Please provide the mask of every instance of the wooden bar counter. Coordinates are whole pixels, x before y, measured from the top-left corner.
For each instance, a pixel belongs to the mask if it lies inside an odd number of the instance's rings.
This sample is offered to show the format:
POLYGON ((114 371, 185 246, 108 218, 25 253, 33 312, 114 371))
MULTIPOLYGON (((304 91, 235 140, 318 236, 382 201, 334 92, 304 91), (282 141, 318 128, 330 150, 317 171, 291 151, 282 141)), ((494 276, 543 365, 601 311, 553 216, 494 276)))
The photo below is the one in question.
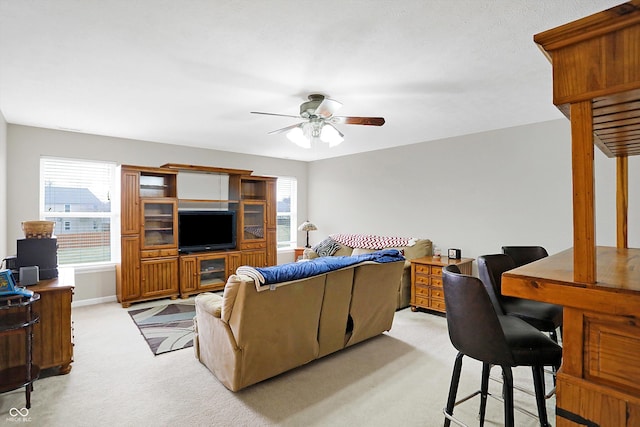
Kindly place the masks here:
POLYGON ((625 427, 640 426, 640 249, 627 248, 628 156, 640 155, 640 0, 634 0, 536 35, 534 40, 552 64, 553 82, 553 102, 571 121, 573 224, 573 248, 505 273, 502 280, 503 294, 564 305, 562 340, 563 346, 563 362, 557 377, 556 426, 625 427), (615 158, 616 167, 616 219, 616 247, 604 247, 596 245, 594 147, 598 147, 608 157, 615 158))
MULTIPOLYGON (((73 345, 71 307, 73 292, 75 284, 75 271, 71 268, 59 268, 59 278, 44 280, 26 288, 40 294, 40 300, 34 305, 34 310, 40 317, 40 321, 33 327, 33 363, 42 369, 57 368, 59 374, 66 374, 70 372, 73 359, 73 345)), ((0 337, 0 369, 16 366, 24 363, 25 353, 24 338, 17 334, 0 337)))
POLYGON ((596 247, 597 269, 597 282, 593 284, 578 283, 573 280, 573 263, 574 253, 571 249, 504 273, 502 281, 502 293, 514 296, 564 305, 564 321, 562 337, 563 351, 563 365, 557 377, 557 426, 640 426, 640 249, 629 249, 610 247, 596 247))

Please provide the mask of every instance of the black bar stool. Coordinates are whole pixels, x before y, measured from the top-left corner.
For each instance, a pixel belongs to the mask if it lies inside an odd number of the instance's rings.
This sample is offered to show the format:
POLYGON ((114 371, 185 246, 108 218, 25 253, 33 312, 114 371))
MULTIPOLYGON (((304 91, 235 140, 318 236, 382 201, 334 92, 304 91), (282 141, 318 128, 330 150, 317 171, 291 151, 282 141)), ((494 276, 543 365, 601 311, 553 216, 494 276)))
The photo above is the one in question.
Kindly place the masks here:
POLYGON ((554 341, 558 342, 556 330, 562 327, 563 317, 563 306, 543 302, 514 297, 504 296, 501 292, 501 278, 503 273, 516 267, 515 263, 509 254, 492 254, 479 256, 477 260, 478 272, 480 278, 484 284, 497 311, 502 314, 518 317, 540 330, 549 334, 554 341))
POLYGON ((479 417, 481 427, 484 423, 487 397, 491 396, 488 391, 489 374, 492 365, 501 366, 503 375, 503 393, 505 426, 510 427, 514 426, 513 380, 512 367, 519 366, 532 366, 536 400, 540 425, 544 427, 550 426, 548 421, 545 403, 544 366, 560 367, 562 348, 546 335, 519 318, 497 312, 481 280, 471 276, 461 274, 456 266, 451 265, 443 268, 443 282, 447 321, 450 339, 453 345, 458 351, 455 361, 447 404, 444 411, 446 427, 453 421, 458 424, 465 425, 453 417, 454 406, 478 394, 481 395, 479 417), (456 398, 462 367, 462 360, 465 355, 483 363, 481 387, 479 391, 456 402, 456 398))
POLYGON ((540 246, 502 246, 502 252, 510 256, 513 260, 516 267, 518 267, 530 263, 548 256, 548 252, 544 247, 540 246))

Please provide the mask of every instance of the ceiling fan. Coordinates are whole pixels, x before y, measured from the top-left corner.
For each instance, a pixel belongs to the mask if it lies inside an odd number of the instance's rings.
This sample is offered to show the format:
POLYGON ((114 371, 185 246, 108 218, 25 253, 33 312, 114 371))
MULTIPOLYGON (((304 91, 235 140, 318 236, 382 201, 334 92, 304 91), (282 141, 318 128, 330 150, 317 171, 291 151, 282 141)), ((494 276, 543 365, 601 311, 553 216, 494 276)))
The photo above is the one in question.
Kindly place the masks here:
POLYGON ((334 116, 334 114, 343 104, 320 94, 312 94, 308 96, 309 101, 303 102, 300 106, 300 112, 299 116, 283 114, 251 111, 252 114, 258 114, 299 118, 305 119, 305 121, 269 132, 268 134, 277 134, 287 132, 287 138, 298 145, 305 148, 310 148, 312 139, 319 139, 323 142, 329 143, 330 148, 339 144, 343 141, 344 135, 333 124, 349 124, 375 126, 381 126, 385 123, 385 119, 381 117, 366 117, 334 116))

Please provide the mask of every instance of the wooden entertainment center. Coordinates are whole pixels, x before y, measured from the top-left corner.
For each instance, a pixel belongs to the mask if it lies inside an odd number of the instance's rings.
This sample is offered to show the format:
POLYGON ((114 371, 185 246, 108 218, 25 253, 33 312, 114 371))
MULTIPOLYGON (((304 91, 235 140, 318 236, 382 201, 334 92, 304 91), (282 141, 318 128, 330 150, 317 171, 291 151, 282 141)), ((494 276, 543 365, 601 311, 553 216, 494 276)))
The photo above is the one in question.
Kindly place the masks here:
POLYGON ((276 209, 276 186, 277 178, 251 175, 253 171, 245 170, 168 163, 159 167, 121 165, 121 262, 117 267, 116 283, 118 300, 125 308, 136 302, 169 297, 175 300, 179 295, 183 298, 202 292, 222 289, 228 277, 241 265, 261 267, 277 264, 276 209), (211 210, 236 212, 236 247, 227 249, 183 253, 179 252, 178 219, 178 210, 211 210), (226 188, 211 188, 211 198, 178 198, 178 174, 188 175, 205 174, 218 177, 226 188))

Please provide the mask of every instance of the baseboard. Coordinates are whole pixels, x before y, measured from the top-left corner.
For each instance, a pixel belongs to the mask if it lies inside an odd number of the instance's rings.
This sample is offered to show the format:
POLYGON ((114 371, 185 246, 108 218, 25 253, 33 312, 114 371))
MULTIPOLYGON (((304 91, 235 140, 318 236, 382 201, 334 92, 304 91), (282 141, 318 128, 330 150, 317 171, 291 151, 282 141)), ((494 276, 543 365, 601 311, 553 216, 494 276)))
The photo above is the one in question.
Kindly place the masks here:
POLYGON ((111 302, 117 302, 117 298, 114 294, 113 296, 111 296, 96 298, 81 300, 72 302, 72 308, 77 307, 92 305, 111 302))

